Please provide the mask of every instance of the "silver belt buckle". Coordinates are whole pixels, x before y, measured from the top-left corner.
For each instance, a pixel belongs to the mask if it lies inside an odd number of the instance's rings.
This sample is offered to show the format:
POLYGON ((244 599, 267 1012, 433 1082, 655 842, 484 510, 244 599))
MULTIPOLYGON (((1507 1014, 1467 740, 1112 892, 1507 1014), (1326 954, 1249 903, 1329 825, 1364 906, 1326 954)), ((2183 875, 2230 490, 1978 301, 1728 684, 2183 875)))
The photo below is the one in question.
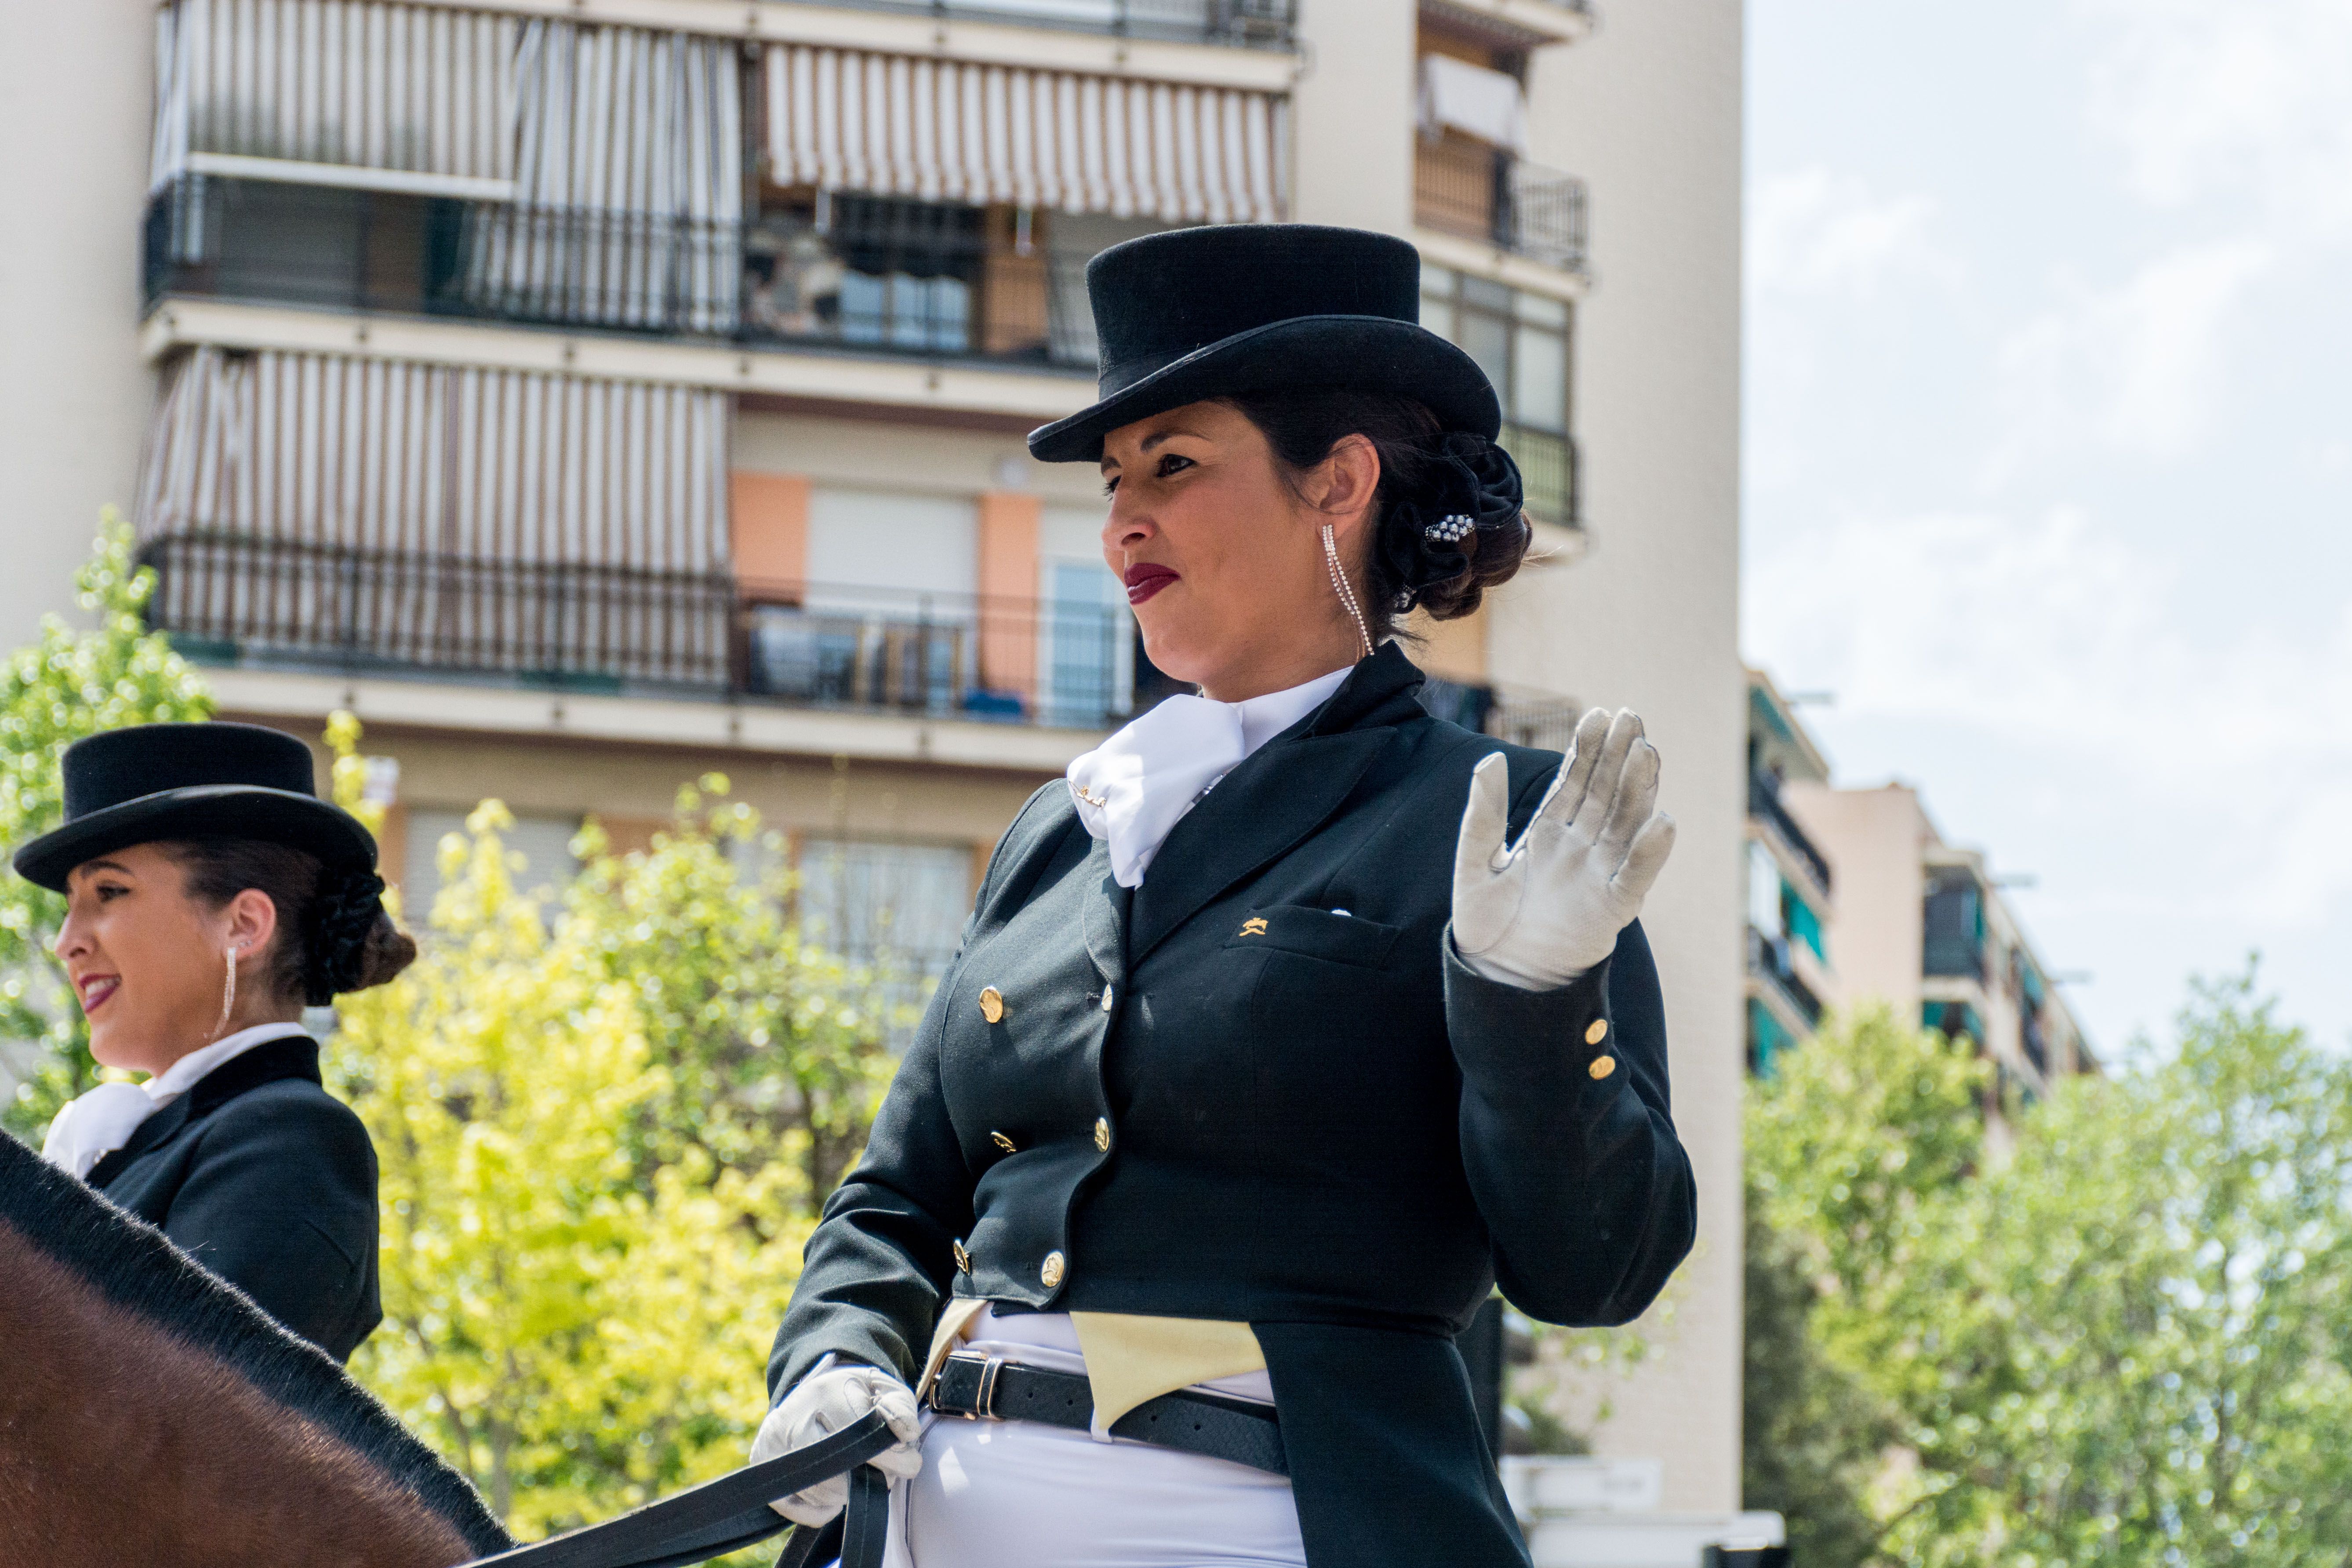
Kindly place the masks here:
MULTIPOLYGON (((958 1352, 949 1355, 943 1363, 979 1367, 979 1386, 971 1410, 950 1409, 943 1412, 968 1420, 1003 1420, 993 1410, 993 1401, 1001 1372, 1006 1363, 1003 1358, 987 1356, 969 1352, 958 1352)), ((934 1380, 933 1408, 939 1408, 938 1392, 941 1380, 934 1380)))

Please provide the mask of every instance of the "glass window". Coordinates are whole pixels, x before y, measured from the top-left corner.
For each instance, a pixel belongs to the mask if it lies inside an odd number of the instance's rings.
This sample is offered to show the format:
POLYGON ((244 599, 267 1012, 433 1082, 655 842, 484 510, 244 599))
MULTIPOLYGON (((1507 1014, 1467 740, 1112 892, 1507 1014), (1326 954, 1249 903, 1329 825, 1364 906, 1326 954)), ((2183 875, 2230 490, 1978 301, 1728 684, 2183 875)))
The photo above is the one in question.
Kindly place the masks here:
POLYGON ((1465 310, 1460 317, 1460 332, 1455 341, 1475 360, 1502 394, 1507 397, 1513 384, 1510 366, 1510 326, 1505 319, 1482 311, 1465 310))
POLYGON ((1524 292, 1517 295, 1517 313, 1520 321, 1538 325, 1565 329, 1568 312, 1566 301, 1549 297, 1524 292))
POLYGON ((1751 839, 1748 844, 1748 892, 1749 924, 1769 939, 1785 935, 1782 882, 1771 853, 1761 842, 1751 839))
POLYGON ((1509 286, 1477 277, 1464 275, 1460 279, 1463 302, 1476 308, 1496 311, 1507 315, 1513 313, 1516 290, 1509 286))
MULTIPOLYGON (((874 972, 885 1001, 909 1016, 918 1011, 953 956, 971 904, 972 854, 969 847, 811 836, 801 840, 798 906, 803 941, 874 972)), ((893 1037, 900 1045, 911 1029, 912 1016, 902 1016, 893 1037)))
POLYGON ((1563 431, 1566 424, 1568 364, 1566 338, 1559 331, 1523 324, 1516 330, 1508 408, 1514 420, 1545 430, 1563 431))
MULTIPOLYGON (((516 813, 514 824, 502 837, 507 852, 522 857, 523 868, 512 874, 517 889, 543 896, 561 892, 579 868, 570 846, 581 825, 578 816, 516 813)), ((442 885, 438 866, 439 843, 450 834, 463 834, 468 811, 414 809, 407 816, 402 882, 403 906, 411 924, 423 925, 442 885)))
POLYGON ((1133 628, 1120 580, 1100 563, 1063 561, 1045 563, 1046 611, 1042 619, 1041 666, 1045 674, 1043 719, 1045 723, 1095 729, 1109 727, 1131 707, 1133 628))
POLYGON ((1572 310, 1566 300, 1520 292, 1505 285, 1440 268, 1425 267, 1423 275, 1422 321, 1466 351, 1493 381, 1504 406, 1504 442, 1519 464, 1526 484, 1528 512, 1544 520, 1570 524, 1576 521, 1572 444, 1569 437, 1572 402, 1572 310))

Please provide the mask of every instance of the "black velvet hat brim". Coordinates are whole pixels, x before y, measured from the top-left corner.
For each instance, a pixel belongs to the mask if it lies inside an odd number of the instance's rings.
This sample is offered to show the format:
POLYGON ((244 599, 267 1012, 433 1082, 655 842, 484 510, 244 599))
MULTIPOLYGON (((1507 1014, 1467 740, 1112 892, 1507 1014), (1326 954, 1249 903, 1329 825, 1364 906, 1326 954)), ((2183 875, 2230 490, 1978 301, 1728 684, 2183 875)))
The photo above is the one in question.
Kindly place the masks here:
POLYGON ((197 837, 243 838, 280 844, 311 854, 331 868, 365 870, 374 867, 378 847, 364 826, 346 811, 312 796, 256 785, 217 784, 161 791, 89 814, 21 846, 12 859, 16 871, 39 886, 63 892, 69 873, 77 867, 111 852, 139 844, 197 837))
POLYGON ((1107 434, 1136 421, 1199 401, 1288 387, 1341 387, 1414 397, 1428 406, 1448 430, 1468 431, 1493 439, 1500 433, 1501 411, 1496 391, 1475 361, 1455 344, 1417 324, 1377 315, 1295 317, 1233 335, 1190 353, 1077 413, 1032 432, 1027 440, 1033 458, 1048 462, 1098 460, 1107 434))

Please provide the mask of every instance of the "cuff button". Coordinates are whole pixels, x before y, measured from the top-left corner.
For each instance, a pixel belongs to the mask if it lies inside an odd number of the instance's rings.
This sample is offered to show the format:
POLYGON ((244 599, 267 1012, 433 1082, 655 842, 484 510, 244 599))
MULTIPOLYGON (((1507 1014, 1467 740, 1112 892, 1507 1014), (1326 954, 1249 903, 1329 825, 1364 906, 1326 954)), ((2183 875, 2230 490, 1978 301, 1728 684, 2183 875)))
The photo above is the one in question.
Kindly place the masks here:
POLYGON ((1041 1269, 1041 1281, 1048 1289, 1058 1288, 1064 1279, 1066 1269, 1065 1255, 1058 1250, 1050 1253, 1045 1258, 1041 1269))
POLYGON ((952 1243, 952 1255, 959 1272, 968 1275, 971 1272, 971 1261, 969 1254, 961 1240, 957 1240, 952 1243))
POLYGON ((1588 1068, 1591 1078, 1596 1080, 1605 1079, 1613 1074, 1616 1065, 1613 1056, 1601 1055, 1592 1060, 1588 1068))
POLYGON ((1606 1018, 1593 1020, 1584 1034, 1585 1044, 1597 1046, 1605 1038, 1609 1031, 1609 1024, 1606 1018))

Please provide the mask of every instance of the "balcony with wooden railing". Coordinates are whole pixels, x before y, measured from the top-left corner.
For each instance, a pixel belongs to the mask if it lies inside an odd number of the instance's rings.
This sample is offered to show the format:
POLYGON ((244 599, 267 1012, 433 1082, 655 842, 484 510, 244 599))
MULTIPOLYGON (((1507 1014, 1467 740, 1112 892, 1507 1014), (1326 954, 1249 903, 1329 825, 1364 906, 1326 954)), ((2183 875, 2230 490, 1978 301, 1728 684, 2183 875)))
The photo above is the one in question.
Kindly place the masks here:
POLYGON ((1524 161, 1510 153, 1450 130, 1440 138, 1422 137, 1416 143, 1414 177, 1415 221, 1423 227, 1486 244, 1560 269, 1581 274, 1588 268, 1588 196, 1583 180, 1524 161))

